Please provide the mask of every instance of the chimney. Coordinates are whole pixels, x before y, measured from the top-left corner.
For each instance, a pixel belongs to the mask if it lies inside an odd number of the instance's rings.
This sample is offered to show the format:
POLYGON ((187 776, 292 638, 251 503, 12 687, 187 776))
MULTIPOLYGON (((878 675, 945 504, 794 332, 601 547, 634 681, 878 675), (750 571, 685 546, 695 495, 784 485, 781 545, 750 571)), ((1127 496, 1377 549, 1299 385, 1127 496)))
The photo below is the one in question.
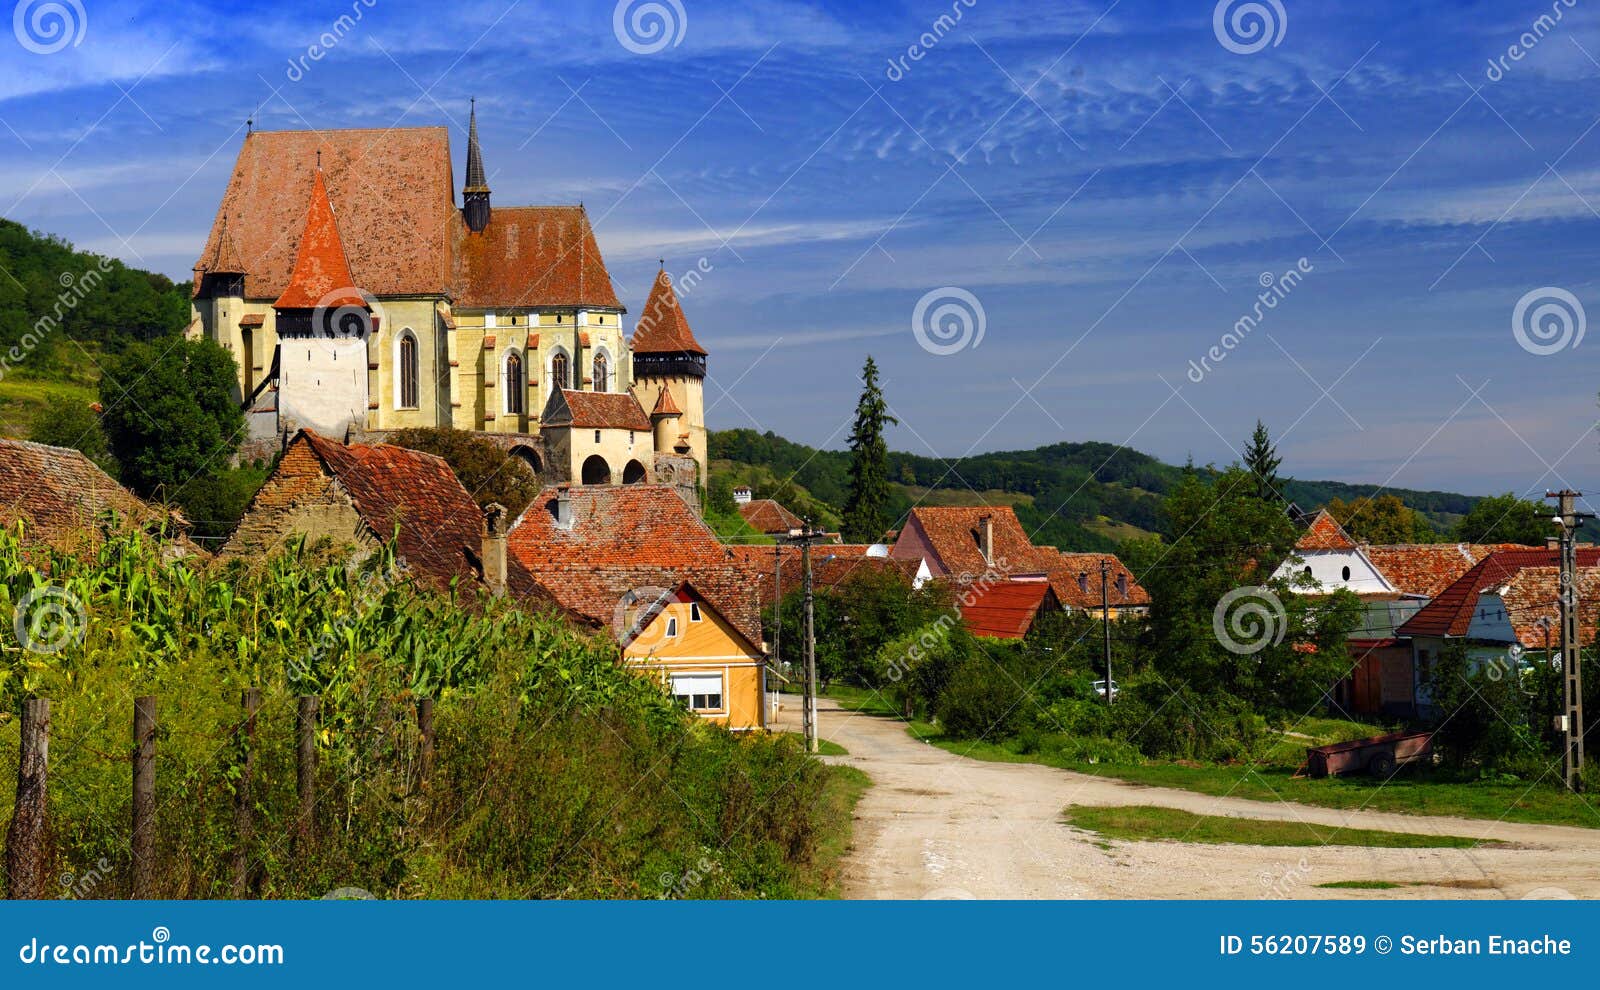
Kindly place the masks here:
POLYGON ((504 595, 507 581, 507 509, 498 503, 492 503, 483 509, 486 528, 482 556, 483 578, 491 593, 497 597, 504 595))
POLYGON ((993 516, 987 514, 979 518, 980 529, 979 534, 979 544, 983 559, 986 566, 993 566, 993 516))
POLYGON ((570 530, 574 524, 573 510, 570 495, 570 486, 565 484, 558 487, 554 516, 556 528, 562 530, 570 530))

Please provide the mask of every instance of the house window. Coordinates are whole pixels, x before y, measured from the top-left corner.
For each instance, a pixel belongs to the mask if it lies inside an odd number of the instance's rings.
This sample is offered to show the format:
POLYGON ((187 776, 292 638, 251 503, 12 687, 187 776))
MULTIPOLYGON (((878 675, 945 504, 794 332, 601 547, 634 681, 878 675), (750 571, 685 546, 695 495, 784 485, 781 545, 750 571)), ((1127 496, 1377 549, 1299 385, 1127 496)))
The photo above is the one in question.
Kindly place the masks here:
POLYGON ((550 376, 552 389, 561 390, 569 388, 569 360, 566 354, 558 351, 551 359, 551 372, 550 376))
POLYGON ((601 431, 597 429, 594 432, 594 444, 601 444, 601 431))
POLYGON ((1343 566, 1341 574, 1343 579, 1347 583, 1351 577, 1351 568, 1348 566, 1343 566))
POLYGON ((397 343, 397 408, 413 409, 418 407, 419 376, 418 371, 418 349, 416 337, 409 329, 402 332, 397 343))
POLYGON ((690 618, 692 622, 698 622, 702 621, 702 615, 699 603, 695 602, 690 604, 690 618))
POLYGON ((723 710, 723 683, 722 674, 670 674, 672 695, 694 712, 715 712, 723 710))
POLYGON ((1081 591, 1087 592, 1089 583, 1087 571, 1081 571, 1079 574, 1077 579, 1079 587, 1081 591))
POLYGON ((597 353, 593 359, 593 390, 597 392, 609 392, 609 369, 607 356, 603 353, 597 353))
POLYGON ((518 416, 524 412, 525 400, 525 381, 521 356, 515 351, 509 351, 505 360, 504 387, 504 397, 505 413, 518 416))
POLYGON ((1126 573, 1119 573, 1116 579, 1116 586, 1117 590, 1120 595, 1126 596, 1128 591, 1128 579, 1126 573))
POLYGON ((665 635, 668 639, 675 638, 678 633, 678 624, 676 616, 668 616, 666 622, 666 628, 665 635))

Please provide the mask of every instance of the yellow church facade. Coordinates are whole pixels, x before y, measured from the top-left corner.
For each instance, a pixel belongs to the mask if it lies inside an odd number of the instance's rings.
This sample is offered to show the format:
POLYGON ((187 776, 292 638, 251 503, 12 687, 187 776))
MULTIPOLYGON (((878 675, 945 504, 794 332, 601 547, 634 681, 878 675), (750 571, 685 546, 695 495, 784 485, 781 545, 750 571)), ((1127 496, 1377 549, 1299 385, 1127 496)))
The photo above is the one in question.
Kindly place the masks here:
POLYGON ((233 354, 239 366, 238 395, 251 431, 246 454, 273 453, 302 426, 335 438, 376 437, 402 428, 446 426, 485 433, 529 462, 545 482, 581 481, 582 463, 557 456, 543 417, 564 391, 620 397, 604 404, 614 420, 586 426, 588 444, 564 436, 561 449, 593 447, 606 462, 610 484, 629 479, 703 484, 706 465, 703 387, 705 352, 693 338, 663 266, 639 319, 633 321, 615 291, 585 210, 580 206, 491 207, 474 112, 469 127, 466 181, 456 204, 447 130, 443 128, 254 132, 246 138, 196 269, 190 336, 211 338, 233 354), (656 415, 663 390, 671 393, 670 415, 656 415))

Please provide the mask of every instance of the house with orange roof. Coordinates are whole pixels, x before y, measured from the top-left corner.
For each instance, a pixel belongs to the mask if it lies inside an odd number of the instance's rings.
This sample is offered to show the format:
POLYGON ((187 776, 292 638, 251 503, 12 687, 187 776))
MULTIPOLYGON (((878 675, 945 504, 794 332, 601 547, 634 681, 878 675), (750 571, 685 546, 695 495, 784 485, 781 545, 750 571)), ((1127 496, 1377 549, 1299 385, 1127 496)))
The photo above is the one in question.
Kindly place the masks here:
POLYGON ((673 486, 639 484, 619 486, 558 486, 545 489, 510 526, 507 538, 509 591, 514 596, 552 602, 584 626, 608 631, 617 638, 624 662, 660 682, 699 716, 740 731, 765 727, 767 673, 758 588, 744 561, 723 544, 673 486))
POLYGON ((1050 581, 1036 577, 987 583, 979 582, 968 591, 961 606, 962 621, 972 635, 983 638, 1006 639, 1023 639, 1039 617, 1061 609, 1061 604, 1055 595, 1050 581))
POLYGON ((1273 578, 1289 582, 1311 594, 1329 594, 1336 590, 1346 590, 1365 598, 1397 598, 1402 594, 1384 575, 1367 555, 1362 545, 1350 536, 1325 508, 1309 518, 1295 546, 1293 555, 1282 563, 1273 578))
POLYGON ((736 501, 738 511, 747 524, 760 533, 771 536, 786 536, 793 531, 803 529, 805 524, 802 519, 775 500, 747 498, 743 501, 736 501))
POLYGON ((703 393, 708 354, 690 327, 680 299, 705 273, 691 268, 676 285, 663 263, 630 339, 626 308, 618 296, 583 205, 495 206, 474 107, 469 115, 464 180, 457 203, 449 132, 443 127, 252 132, 245 137, 195 267, 189 336, 211 339, 233 354, 239 367, 236 397, 249 416, 248 457, 278 454, 302 426, 332 439, 375 439, 404 427, 446 427, 481 432, 526 462, 547 483, 579 481, 589 457, 603 458, 612 485, 635 476, 692 491, 705 484, 706 450, 703 393), (632 401, 646 421, 630 451, 603 439, 574 465, 565 448, 550 457, 545 415, 574 405, 563 391, 632 401))
POLYGON ((503 582, 503 557, 479 507, 444 460, 433 455, 388 444, 345 444, 303 429, 296 434, 271 475, 253 497, 242 518, 219 553, 224 556, 266 554, 294 539, 326 540, 349 549, 351 560, 363 560, 393 538, 401 569, 436 588, 468 588, 484 581, 491 591, 503 582))

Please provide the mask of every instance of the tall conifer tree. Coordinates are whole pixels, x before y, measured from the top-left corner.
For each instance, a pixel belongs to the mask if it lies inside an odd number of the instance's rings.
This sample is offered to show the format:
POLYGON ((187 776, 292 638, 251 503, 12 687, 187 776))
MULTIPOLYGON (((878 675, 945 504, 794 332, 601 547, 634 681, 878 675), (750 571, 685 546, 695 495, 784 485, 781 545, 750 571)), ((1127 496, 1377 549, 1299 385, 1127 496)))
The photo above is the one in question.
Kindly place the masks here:
POLYGON ((883 435, 885 425, 899 423, 889 412, 878 382, 878 368, 869 354, 862 373, 864 385, 858 404, 851 437, 850 493, 844 509, 843 536, 847 542, 868 543, 881 541, 891 521, 886 514, 889 498, 887 454, 888 450, 883 435))
POLYGON ((1251 473, 1255 482, 1255 495, 1263 501, 1276 502, 1287 501, 1283 493, 1288 480, 1279 476, 1278 471, 1282 461, 1265 425, 1258 419, 1250 441, 1244 453, 1244 465, 1251 473))

